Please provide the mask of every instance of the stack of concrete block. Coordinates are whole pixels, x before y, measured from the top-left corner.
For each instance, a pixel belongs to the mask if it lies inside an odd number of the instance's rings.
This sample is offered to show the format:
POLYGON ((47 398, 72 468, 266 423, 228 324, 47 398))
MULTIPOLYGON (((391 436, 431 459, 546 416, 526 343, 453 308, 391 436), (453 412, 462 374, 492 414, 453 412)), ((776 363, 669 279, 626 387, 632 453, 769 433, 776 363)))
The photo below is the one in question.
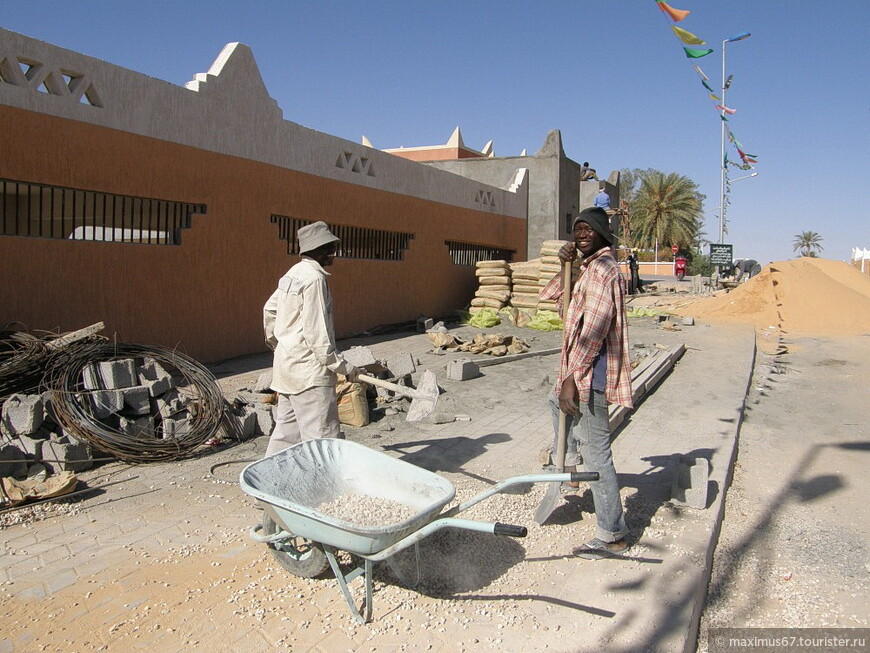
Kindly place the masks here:
POLYGON ((23 478, 34 463, 43 463, 48 469, 60 471, 82 471, 91 467, 93 457, 89 446, 76 440, 57 423, 47 393, 38 395, 12 394, 2 405, 0 420, 0 460, 13 462, 0 463, 0 476, 23 478))
POLYGON ((82 383, 85 391, 81 393, 81 400, 89 402, 92 415, 108 427, 135 438, 177 438, 188 433, 190 429, 190 420, 195 411, 196 401, 183 393, 183 388, 179 388, 172 376, 156 359, 146 357, 142 359, 124 359, 96 362, 85 367, 82 374, 82 383))
POLYGON ((479 287, 471 303, 470 313, 475 313, 486 308, 497 311, 507 305, 511 296, 511 269, 509 264, 504 260, 477 261, 475 273, 478 279, 479 287))
POLYGON ((531 314, 535 313, 538 307, 540 286, 538 287, 540 259, 534 259, 530 261, 511 263, 512 289, 510 305, 531 314))

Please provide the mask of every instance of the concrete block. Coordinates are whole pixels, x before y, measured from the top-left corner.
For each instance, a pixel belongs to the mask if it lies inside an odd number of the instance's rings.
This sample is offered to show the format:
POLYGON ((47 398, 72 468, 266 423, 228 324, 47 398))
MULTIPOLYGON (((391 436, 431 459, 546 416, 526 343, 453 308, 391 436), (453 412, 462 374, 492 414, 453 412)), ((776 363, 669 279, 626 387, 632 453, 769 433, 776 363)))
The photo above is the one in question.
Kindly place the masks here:
POLYGON ((173 388, 161 396, 154 399, 154 410, 164 419, 172 419, 175 414, 185 411, 185 405, 178 390, 173 388))
POLYGON ((434 320, 431 318, 427 318, 422 316, 417 319, 416 324, 416 329, 418 333, 422 333, 432 328, 434 324, 434 320))
POLYGON ((15 445, 10 443, 0 446, 0 477, 7 477, 22 478, 26 476, 28 468, 24 453, 15 445))
POLYGON ((149 415, 130 418, 123 416, 119 416, 118 430, 132 437, 142 437, 151 438, 155 437, 155 426, 154 419, 149 415))
POLYGON ((27 435, 18 435, 13 442, 19 447, 19 449, 27 455, 31 456, 36 459, 42 459, 43 445, 46 441, 46 438, 36 437, 31 437, 27 435))
POLYGON ((174 383, 171 374, 165 370, 159 362, 151 358, 146 358, 143 364, 138 370, 138 384, 147 387, 152 398, 163 394, 171 388, 174 383))
POLYGON ((401 353, 389 358, 385 363, 391 377, 399 378, 416 372, 416 367, 413 356, 408 353, 401 353))
POLYGON ((457 381, 462 381, 474 378, 480 375, 480 371, 479 366, 470 359, 466 358, 450 361, 447 367, 447 376, 448 380, 457 381))
POLYGON ((257 405, 255 409, 257 419, 258 429, 261 434, 267 435, 271 435, 275 422, 272 407, 267 405, 257 405))
POLYGON ((272 374, 272 370, 270 369, 259 376, 254 387, 252 388, 253 392, 262 394, 271 392, 272 374))
POLYGON ((190 430, 190 414, 186 411, 175 412, 171 417, 162 420, 162 437, 165 439, 174 439, 186 435, 190 430))
POLYGON ((93 410, 93 415, 99 419, 105 419, 124 408, 124 393, 119 390, 96 390, 85 395, 89 396, 93 410))
POLYGON ((697 458, 693 459, 675 455, 673 462, 674 473, 672 478, 671 501, 676 504, 698 509, 706 509, 708 500, 709 468, 709 461, 705 458, 697 458))
POLYGON ((145 415, 150 413, 149 388, 145 386, 135 386, 123 389, 123 400, 126 407, 135 415, 145 415))
POLYGON ((242 411, 241 415, 236 416, 239 422, 241 435, 242 440, 246 440, 256 435, 258 428, 258 417, 256 409, 249 406, 245 406, 242 411))
POLYGON ((454 414, 446 413, 439 413, 435 412, 430 414, 426 419, 427 422, 433 424, 438 424, 451 423, 457 420, 454 414))
POLYGON ((694 318, 690 316, 682 318, 682 325, 687 326, 694 326, 695 322, 694 323, 694 318))
POLYGON ((138 384, 138 376, 134 359, 123 359, 112 361, 104 361, 89 365, 83 371, 83 379, 84 387, 91 390, 106 389, 120 389, 130 387, 138 384))
POLYGON ((77 441, 66 444, 55 442, 48 440, 43 445, 42 457, 44 460, 59 461, 46 463, 55 470, 79 472, 89 469, 93 466, 91 451, 89 445, 77 441))
POLYGON ((356 346, 342 352, 343 357, 351 364, 359 368, 377 364, 378 362, 369 348, 361 346, 356 346))
POLYGON ((33 395, 13 394, 2 405, 2 421, 4 432, 8 435, 24 435, 36 432, 44 421, 44 403, 41 395, 33 395))

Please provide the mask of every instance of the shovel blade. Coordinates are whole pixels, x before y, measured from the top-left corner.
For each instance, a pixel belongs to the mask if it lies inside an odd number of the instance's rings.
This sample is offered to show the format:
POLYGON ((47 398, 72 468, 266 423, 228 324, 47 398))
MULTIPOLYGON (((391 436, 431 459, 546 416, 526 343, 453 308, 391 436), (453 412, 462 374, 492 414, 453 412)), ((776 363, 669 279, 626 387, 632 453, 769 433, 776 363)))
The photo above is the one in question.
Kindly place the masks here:
POLYGON ((422 374, 414 394, 406 416, 406 421, 411 422, 416 422, 421 420, 433 412, 435 408, 439 394, 439 390, 435 374, 430 370, 424 370, 422 374))
POLYGON ((561 497, 561 483, 551 482, 546 494, 537 508, 534 515, 535 522, 539 525, 543 525, 560 503, 561 497))

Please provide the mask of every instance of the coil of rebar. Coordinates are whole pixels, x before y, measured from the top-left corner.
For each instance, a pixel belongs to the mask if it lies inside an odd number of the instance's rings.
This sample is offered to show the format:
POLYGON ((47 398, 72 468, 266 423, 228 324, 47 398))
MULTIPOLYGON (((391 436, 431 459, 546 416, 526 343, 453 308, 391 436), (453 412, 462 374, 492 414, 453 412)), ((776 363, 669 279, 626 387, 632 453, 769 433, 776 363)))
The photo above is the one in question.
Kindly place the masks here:
POLYGON ((90 444, 99 451, 111 454, 123 461, 137 463, 177 459, 191 454, 208 440, 216 435, 221 427, 227 405, 214 377, 202 364, 177 351, 139 345, 113 343, 101 338, 95 338, 66 348, 67 354, 62 361, 50 360, 42 384, 50 391, 51 405, 57 422, 76 439, 90 444), (83 379, 83 372, 90 364, 130 358, 137 359, 149 358, 156 361, 175 377, 180 379, 179 386, 183 387, 190 411, 189 424, 185 431, 171 436, 157 428, 154 433, 128 434, 95 417, 83 379))

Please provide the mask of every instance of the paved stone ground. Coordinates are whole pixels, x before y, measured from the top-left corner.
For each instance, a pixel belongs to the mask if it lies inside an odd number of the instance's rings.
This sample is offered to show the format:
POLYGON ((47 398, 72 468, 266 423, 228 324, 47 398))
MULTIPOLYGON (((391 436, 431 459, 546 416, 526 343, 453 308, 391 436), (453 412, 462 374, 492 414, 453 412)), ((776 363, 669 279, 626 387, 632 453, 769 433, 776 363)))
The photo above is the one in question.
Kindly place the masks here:
MULTIPOLYGON (((0 574, 0 651, 65 650, 314 650, 528 650, 529 646, 553 651, 692 651, 708 573, 755 351, 751 328, 698 326, 666 331, 649 318, 631 321, 632 343, 668 347, 684 341, 688 350, 672 372, 615 433, 614 452, 634 547, 622 559, 592 562, 571 557, 570 549, 593 535, 594 519, 589 492, 570 493, 544 526, 535 525, 532 515, 547 488, 540 484, 516 493, 497 495, 461 515, 466 518, 528 525, 529 537, 519 540, 450 529, 439 532, 376 568, 373 622, 360 626, 353 620, 334 579, 305 580, 288 574, 246 532, 259 515, 236 481, 245 461, 262 457, 265 437, 178 462, 133 466, 109 464, 81 475, 91 485, 115 483, 82 501, 58 504, 40 515, 43 519, 0 529, 4 564, 0 574), (710 503, 706 510, 683 509, 668 502, 670 474, 666 463, 674 453, 711 458, 710 503)), ((472 417, 447 424, 407 424, 401 416, 376 415, 367 428, 346 428, 347 437, 441 474, 454 484, 463 500, 510 476, 541 471, 538 452, 553 438, 545 399, 558 357, 543 356, 482 368, 483 376, 464 382, 446 381, 447 361, 467 354, 433 355, 426 335, 401 335, 342 342, 343 348, 366 343, 380 359, 402 351, 417 355, 422 368, 434 369, 444 390, 437 410, 472 417)), ((262 355, 214 367, 228 393, 253 381, 270 362, 262 355)), ((535 350, 558 346, 560 335, 521 330, 535 350)))

